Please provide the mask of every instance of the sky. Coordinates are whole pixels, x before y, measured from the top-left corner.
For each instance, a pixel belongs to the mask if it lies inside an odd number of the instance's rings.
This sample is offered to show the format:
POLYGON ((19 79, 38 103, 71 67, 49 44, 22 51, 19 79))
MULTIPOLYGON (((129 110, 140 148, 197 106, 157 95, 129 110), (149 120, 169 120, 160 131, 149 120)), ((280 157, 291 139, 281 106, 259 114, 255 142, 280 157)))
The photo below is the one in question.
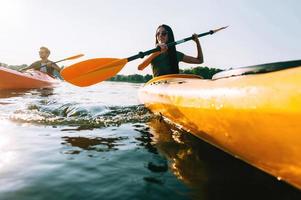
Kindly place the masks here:
MULTIPOLYGON (((38 59, 39 46, 47 46, 51 51, 50 59, 54 61, 80 53, 84 53, 85 57, 77 60, 60 63, 66 66, 85 59, 106 57, 121 58, 132 56, 140 51, 148 50, 154 47, 156 28, 163 23, 172 26, 176 40, 190 36, 194 33, 203 33, 229 24, 229 28, 214 35, 200 38, 204 56, 203 66, 225 69, 272 62, 301 59, 301 0, 187 0, 183 1, 167 0, 70 0, 0 0, 0 62, 13 65, 30 64, 38 59)), ((150 66, 142 72, 137 70, 137 65, 143 61, 139 59, 128 63, 120 73, 124 74, 143 73, 151 73, 150 66)), ((177 46, 177 50, 191 56, 197 56, 196 46, 193 40, 177 46)), ((198 65, 181 63, 180 68, 190 68, 198 65)))

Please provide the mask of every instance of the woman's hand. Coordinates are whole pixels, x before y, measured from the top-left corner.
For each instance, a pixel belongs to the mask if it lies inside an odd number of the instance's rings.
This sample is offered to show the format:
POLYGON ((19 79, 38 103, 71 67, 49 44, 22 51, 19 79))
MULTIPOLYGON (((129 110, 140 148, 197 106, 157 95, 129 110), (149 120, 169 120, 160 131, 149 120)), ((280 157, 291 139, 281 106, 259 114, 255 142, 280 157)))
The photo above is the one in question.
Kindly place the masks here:
POLYGON ((157 46, 159 46, 161 50, 160 51, 161 53, 165 53, 168 49, 168 46, 165 44, 157 44, 157 46))
POLYGON ((197 44, 199 41, 198 36, 195 32, 192 36, 192 40, 196 42, 197 44))
POLYGON ((197 51, 198 51, 197 57, 195 57, 184 55, 183 59, 182 61, 187 63, 196 64, 200 64, 204 62, 203 54, 202 51, 201 46, 199 41, 198 36, 197 34, 193 34, 192 36, 192 40, 195 41, 197 47, 197 51))

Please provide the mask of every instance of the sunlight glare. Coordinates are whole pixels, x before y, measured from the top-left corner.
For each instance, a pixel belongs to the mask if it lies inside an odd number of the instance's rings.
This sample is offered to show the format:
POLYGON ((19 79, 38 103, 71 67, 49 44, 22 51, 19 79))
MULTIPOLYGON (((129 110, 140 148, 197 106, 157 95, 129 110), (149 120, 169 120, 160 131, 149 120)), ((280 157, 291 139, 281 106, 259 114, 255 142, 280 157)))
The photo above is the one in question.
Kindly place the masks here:
POLYGON ((15 152, 10 150, 10 148, 13 144, 13 139, 12 141, 11 135, 6 128, 7 126, 8 128, 8 124, 1 120, 0 123, 1 124, 0 129, 0 170, 8 166, 12 163, 16 156, 15 152))

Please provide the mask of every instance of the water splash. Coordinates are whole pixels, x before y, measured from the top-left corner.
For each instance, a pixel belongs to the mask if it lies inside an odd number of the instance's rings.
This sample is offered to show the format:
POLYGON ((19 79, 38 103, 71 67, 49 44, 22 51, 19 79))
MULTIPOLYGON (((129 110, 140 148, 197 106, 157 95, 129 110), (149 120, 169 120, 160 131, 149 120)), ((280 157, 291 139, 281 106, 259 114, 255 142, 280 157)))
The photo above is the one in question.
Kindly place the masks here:
POLYGON ((19 123, 27 123, 39 125, 60 126, 70 126, 64 130, 86 130, 90 129, 107 127, 112 126, 119 126, 122 124, 126 123, 147 122, 153 115, 142 105, 124 106, 106 106, 102 105, 98 106, 93 105, 91 106, 84 106, 80 104, 70 103, 59 105, 55 102, 45 101, 41 101, 37 104, 29 104, 26 109, 17 110, 10 116, 10 120, 19 123))

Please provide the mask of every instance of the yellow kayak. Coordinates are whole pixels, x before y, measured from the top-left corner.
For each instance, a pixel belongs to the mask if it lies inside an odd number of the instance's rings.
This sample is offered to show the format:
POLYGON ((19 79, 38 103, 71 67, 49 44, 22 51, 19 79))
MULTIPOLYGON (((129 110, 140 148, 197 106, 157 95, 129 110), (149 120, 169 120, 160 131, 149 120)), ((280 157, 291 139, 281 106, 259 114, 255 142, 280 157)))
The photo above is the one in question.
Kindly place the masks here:
POLYGON ((267 73, 257 74, 250 74, 238 76, 225 73, 216 80, 205 80, 193 75, 168 75, 154 78, 144 85, 139 91, 139 100, 154 113, 162 115, 166 118, 187 131, 208 142, 262 170, 301 189, 301 61, 298 67, 267 73))

